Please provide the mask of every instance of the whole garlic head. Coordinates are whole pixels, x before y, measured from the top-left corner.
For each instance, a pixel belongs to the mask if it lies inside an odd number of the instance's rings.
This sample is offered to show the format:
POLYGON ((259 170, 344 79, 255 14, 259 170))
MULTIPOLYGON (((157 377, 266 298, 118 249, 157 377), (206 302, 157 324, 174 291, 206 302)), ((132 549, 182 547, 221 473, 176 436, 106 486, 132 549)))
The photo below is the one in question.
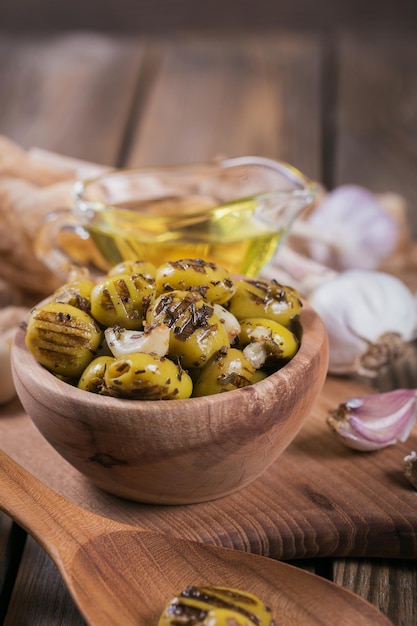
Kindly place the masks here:
POLYGON ((381 369, 394 361, 408 349, 408 344, 416 337, 417 327, 417 309, 414 296, 405 284, 395 277, 385 273, 369 270, 347 270, 322 283, 310 295, 309 300, 311 305, 321 317, 326 327, 329 338, 329 372, 340 374, 354 373, 369 377, 375 377, 381 369))

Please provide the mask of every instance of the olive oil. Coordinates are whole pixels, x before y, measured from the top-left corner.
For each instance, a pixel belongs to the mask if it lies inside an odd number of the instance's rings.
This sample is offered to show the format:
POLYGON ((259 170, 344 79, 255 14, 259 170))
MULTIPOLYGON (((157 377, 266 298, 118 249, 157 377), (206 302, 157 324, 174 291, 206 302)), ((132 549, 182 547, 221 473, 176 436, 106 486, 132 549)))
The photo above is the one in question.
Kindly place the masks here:
POLYGON ((174 217, 172 211, 166 210, 164 214, 157 213, 154 206, 145 211, 143 205, 136 211, 130 208, 108 208, 104 211, 97 212, 94 222, 88 226, 91 237, 103 256, 111 266, 128 259, 145 259, 158 265, 166 261, 172 261, 184 258, 199 258, 220 264, 231 272, 255 277, 271 259, 284 234, 284 229, 258 219, 255 209, 259 205, 253 198, 217 207, 209 206, 204 202, 194 210, 179 211, 174 217))

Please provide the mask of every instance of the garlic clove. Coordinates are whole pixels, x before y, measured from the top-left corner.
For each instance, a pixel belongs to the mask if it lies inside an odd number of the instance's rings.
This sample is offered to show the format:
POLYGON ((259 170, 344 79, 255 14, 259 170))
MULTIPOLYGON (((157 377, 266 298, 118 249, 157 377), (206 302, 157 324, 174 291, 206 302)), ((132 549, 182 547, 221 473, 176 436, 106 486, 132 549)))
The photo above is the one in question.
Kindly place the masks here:
POLYGON ((243 350, 244 355, 246 356, 256 370, 261 369, 264 365, 268 357, 268 352, 266 348, 264 343, 259 341, 255 341, 248 344, 243 350))
POLYGON ((165 324, 157 324, 144 331, 130 330, 118 327, 110 327, 105 330, 105 336, 107 344, 114 357, 119 358, 124 357, 129 354, 140 352, 153 353, 161 357, 166 356, 169 348, 170 330, 165 324))
POLYGON ((417 400, 416 389, 399 389, 394 391, 366 396, 352 398, 340 404, 338 408, 329 412, 327 423, 330 428, 345 445, 354 449, 365 451, 377 450, 394 444, 398 441, 404 442, 408 437, 417 419, 417 400))
POLYGON ((221 305, 215 302, 213 305, 214 312, 217 316, 224 327, 230 340, 231 346, 240 333, 241 329, 240 324, 236 317, 221 305))

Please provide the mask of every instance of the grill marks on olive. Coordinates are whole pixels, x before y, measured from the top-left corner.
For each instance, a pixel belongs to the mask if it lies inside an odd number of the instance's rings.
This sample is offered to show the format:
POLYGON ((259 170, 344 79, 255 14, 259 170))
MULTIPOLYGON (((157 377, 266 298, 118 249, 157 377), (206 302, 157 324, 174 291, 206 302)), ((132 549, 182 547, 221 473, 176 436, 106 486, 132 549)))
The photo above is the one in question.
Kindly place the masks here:
POLYGON ((40 349, 52 351, 58 349, 59 353, 68 348, 89 348, 91 333, 87 327, 78 319, 67 313, 60 312, 56 313, 40 310, 36 320, 43 325, 38 327, 38 333, 40 341, 40 349))
POLYGON ((208 333, 216 332, 216 326, 211 325, 207 322, 212 316, 214 311, 213 307, 207 303, 201 303, 201 299, 198 294, 192 293, 179 300, 169 293, 162 296, 155 310, 157 317, 161 316, 165 324, 172 329, 177 339, 184 342, 199 328, 205 328, 208 333))
MULTIPOLYGON (((263 615, 270 612, 259 600, 253 596, 233 589, 214 587, 198 587, 190 585, 173 600, 166 610, 165 615, 172 626, 196 626, 204 622, 208 618, 214 617, 217 610, 230 611, 227 621, 230 625, 237 626, 239 616, 254 626, 260 626, 263 622, 261 615, 256 613, 261 609, 263 615)), ((272 618, 268 623, 273 626, 272 618)), ((217 623, 211 621, 207 623, 217 623)))
POLYGON ((174 268, 178 270, 186 270, 191 267, 194 271, 205 274, 208 267, 214 271, 218 268, 213 262, 205 261, 199 257, 194 259, 186 259, 170 262, 170 265, 174 268))
MULTIPOLYGON (((135 317, 141 318, 142 314, 132 306, 132 298, 125 280, 124 279, 114 280, 114 288, 126 317, 131 319, 135 317)), ((104 289, 102 293, 102 301, 101 303, 104 310, 111 311, 116 310, 116 305, 108 289, 104 289)))
POLYGON ((107 369, 105 373, 105 379, 106 387, 110 395, 123 398, 150 400, 173 399, 187 397, 191 394, 192 384, 190 376, 170 359, 151 354, 132 353, 131 355, 122 360, 113 362, 107 369))
POLYGON ((248 297, 253 300, 257 304, 267 306, 273 302, 282 302, 287 303, 291 308, 292 304, 288 299, 288 294, 294 292, 290 287, 279 284, 276 280, 272 279, 271 281, 259 280, 246 280, 247 283, 254 286, 261 292, 260 296, 248 290, 248 297))
POLYGON ((221 374, 217 377, 217 381, 219 385, 223 386, 232 385, 236 388, 240 388, 251 385, 252 381, 240 374, 236 372, 231 372, 227 374, 221 374))

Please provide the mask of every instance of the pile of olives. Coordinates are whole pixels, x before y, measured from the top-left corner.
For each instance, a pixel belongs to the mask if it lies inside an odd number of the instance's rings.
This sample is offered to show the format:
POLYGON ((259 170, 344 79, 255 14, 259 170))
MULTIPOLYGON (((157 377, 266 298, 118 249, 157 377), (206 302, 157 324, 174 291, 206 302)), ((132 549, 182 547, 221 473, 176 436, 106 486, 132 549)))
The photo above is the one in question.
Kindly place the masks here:
POLYGON ((60 378, 84 390, 114 397, 147 400, 181 399, 224 392, 253 384, 285 365, 297 352, 300 342, 294 330, 302 305, 296 289, 263 279, 234 278, 226 269, 201 259, 185 259, 166 263, 156 267, 147 261, 126 261, 115 266, 97 283, 85 277, 79 277, 63 285, 43 304, 33 309, 27 324, 26 345, 38 362, 60 378))

